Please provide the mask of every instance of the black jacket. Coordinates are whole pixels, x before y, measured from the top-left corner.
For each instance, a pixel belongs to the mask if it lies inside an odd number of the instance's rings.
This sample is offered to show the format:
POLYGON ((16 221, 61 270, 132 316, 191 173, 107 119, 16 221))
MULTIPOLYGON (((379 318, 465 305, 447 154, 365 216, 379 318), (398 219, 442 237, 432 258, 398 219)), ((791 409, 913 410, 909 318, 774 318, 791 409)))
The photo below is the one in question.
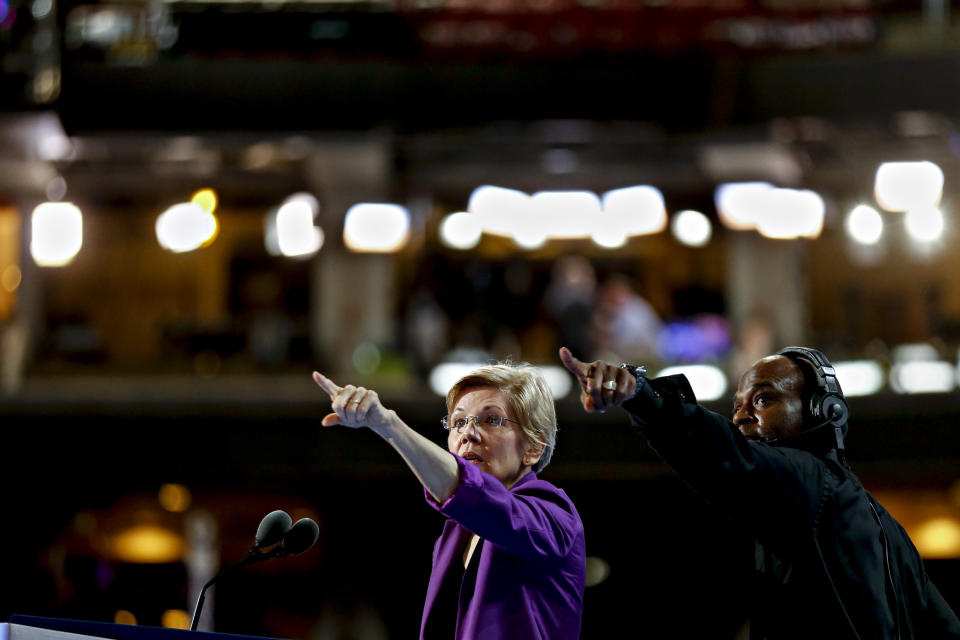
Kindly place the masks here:
POLYGON ((809 638, 891 639, 960 638, 960 622, 928 577, 918 553, 902 527, 866 492, 855 475, 838 461, 835 450, 819 455, 803 450, 746 440, 730 420, 699 406, 685 377, 673 376, 647 381, 636 397, 623 405, 653 448, 692 488, 747 530, 756 540, 756 573, 751 595, 751 637, 768 639, 809 638))

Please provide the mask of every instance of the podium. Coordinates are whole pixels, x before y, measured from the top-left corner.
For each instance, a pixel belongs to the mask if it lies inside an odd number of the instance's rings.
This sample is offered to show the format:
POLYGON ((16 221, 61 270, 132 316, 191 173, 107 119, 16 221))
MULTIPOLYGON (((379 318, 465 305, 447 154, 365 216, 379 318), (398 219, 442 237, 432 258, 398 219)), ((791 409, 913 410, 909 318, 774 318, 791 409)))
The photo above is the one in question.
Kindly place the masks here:
POLYGON ((274 640, 267 638, 253 636, 130 625, 17 615, 12 615, 8 622, 0 623, 0 640, 274 640))

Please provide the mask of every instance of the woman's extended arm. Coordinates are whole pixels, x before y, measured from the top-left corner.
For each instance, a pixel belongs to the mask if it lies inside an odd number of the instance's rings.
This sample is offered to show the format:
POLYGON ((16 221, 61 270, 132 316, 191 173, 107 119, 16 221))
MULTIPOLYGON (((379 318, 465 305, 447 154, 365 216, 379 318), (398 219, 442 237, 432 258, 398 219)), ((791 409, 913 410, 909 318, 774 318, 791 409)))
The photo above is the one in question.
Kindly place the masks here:
POLYGON ((444 502, 452 496, 460 481, 460 472, 455 458, 448 452, 404 423, 395 412, 384 407, 375 391, 351 385, 341 387, 318 372, 313 372, 313 380, 331 397, 331 408, 333 412, 323 418, 322 425, 326 427, 338 425, 354 428, 368 427, 389 443, 401 456, 430 495, 439 502, 444 502))

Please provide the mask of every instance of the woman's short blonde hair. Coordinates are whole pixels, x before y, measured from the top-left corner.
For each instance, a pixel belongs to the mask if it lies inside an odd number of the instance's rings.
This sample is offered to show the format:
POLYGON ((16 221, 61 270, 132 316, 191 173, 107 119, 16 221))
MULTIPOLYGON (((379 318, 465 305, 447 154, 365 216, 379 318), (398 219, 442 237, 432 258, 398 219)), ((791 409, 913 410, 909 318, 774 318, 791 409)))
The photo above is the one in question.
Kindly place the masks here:
POLYGON ((556 414, 552 393, 542 374, 533 366, 526 363, 502 362, 481 367, 468 374, 455 383, 446 396, 446 403, 448 414, 453 412, 457 400, 468 390, 479 388, 495 388, 505 396, 513 413, 521 425, 525 438, 529 443, 542 448, 542 455, 533 468, 536 473, 546 467, 552 457, 556 442, 557 425, 556 414))

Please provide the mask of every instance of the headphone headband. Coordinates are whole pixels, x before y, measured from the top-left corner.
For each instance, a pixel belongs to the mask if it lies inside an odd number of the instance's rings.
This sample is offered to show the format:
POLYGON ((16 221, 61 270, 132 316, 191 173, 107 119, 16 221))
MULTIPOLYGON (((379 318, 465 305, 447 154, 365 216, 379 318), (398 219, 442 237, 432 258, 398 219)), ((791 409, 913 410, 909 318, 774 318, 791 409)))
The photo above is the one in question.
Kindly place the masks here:
POLYGON ((806 347, 790 346, 778 351, 776 355, 782 355, 792 359, 801 358, 810 362, 817 377, 818 386, 823 392, 837 395, 843 398, 843 394, 836 376, 835 368, 822 352, 806 347))

